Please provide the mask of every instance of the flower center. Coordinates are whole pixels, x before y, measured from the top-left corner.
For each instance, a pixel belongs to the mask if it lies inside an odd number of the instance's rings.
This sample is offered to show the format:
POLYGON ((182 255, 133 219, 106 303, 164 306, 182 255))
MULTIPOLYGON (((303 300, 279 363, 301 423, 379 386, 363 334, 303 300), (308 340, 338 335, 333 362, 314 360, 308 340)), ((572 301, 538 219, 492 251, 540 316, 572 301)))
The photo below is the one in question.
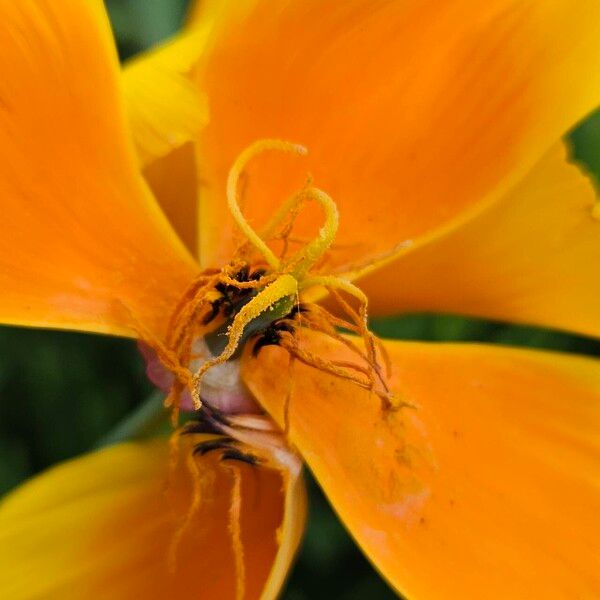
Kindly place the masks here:
POLYGON ((196 444, 186 460, 196 489, 187 514, 172 541, 171 554, 175 558, 178 546, 200 504, 199 482, 201 478, 195 461, 209 453, 218 453, 234 474, 230 512, 230 533, 236 564, 236 596, 244 596, 245 576, 239 521, 241 496, 239 473, 231 461, 275 469, 294 479, 300 474, 300 459, 287 443, 289 397, 284 399, 284 432, 260 408, 244 384, 240 375, 240 360, 254 360, 266 345, 277 345, 289 353, 291 366, 297 361, 336 377, 343 378, 378 395, 385 410, 398 408, 400 404, 389 390, 381 361, 387 363, 384 348, 367 327, 367 296, 349 280, 322 271, 321 266, 335 238, 338 228, 338 210, 333 200, 308 179, 304 187, 286 201, 258 233, 252 228, 240 210, 240 179, 248 162, 261 153, 272 150, 306 154, 304 147, 276 140, 260 140, 242 152, 230 171, 227 184, 227 202, 229 210, 244 238, 228 265, 199 274, 183 295, 171 315, 165 341, 143 340, 153 350, 155 373, 162 373, 163 389, 169 391, 166 402, 176 420, 180 409, 194 411, 187 423, 175 432, 172 440, 175 450, 184 437, 196 444), (297 217, 308 202, 316 203, 324 213, 323 223, 316 236, 288 255, 290 237, 297 217), (320 357, 303 344, 302 328, 328 336, 353 351, 356 360, 337 361, 320 357), (333 312, 309 300, 307 292, 314 288, 328 293, 338 309, 333 312), (274 241, 284 242, 279 257, 272 248, 274 241), (356 334, 354 339, 340 334, 340 328, 356 334), (195 436, 208 433, 216 436, 195 436))
POLYGON ((260 232, 254 231, 240 210, 240 179, 248 162, 261 153, 275 150, 301 155, 307 152, 302 146, 277 140, 260 140, 242 152, 230 171, 227 184, 227 205, 245 239, 230 262, 220 270, 208 270, 200 274, 184 294, 171 316, 166 343, 147 342, 154 350, 160 363, 171 373, 173 383, 166 403, 177 412, 181 408, 201 409, 204 403, 225 413, 252 412, 252 399, 240 378, 239 359, 246 344, 252 344, 252 355, 256 357, 266 345, 278 345, 287 351, 291 358, 338 377, 346 379, 379 395, 385 408, 395 408, 399 404, 387 387, 380 360, 385 355, 379 342, 367 328, 367 299, 363 292, 347 279, 321 272, 319 265, 331 246, 338 230, 338 211, 335 203, 325 192, 313 186, 310 177, 303 188, 285 202, 260 232), (303 327, 320 332, 352 348, 356 355, 356 363, 330 361, 313 354, 299 342, 298 332, 303 327), (315 237, 287 256, 287 242, 297 217, 305 204, 310 202, 318 204, 324 215, 323 223, 315 237), (307 289, 327 290, 339 308, 335 314, 316 304, 305 302, 307 289), (362 337, 362 346, 339 334, 339 327, 348 330, 362 337), (274 240, 283 240, 284 251, 278 257, 268 243, 274 240))

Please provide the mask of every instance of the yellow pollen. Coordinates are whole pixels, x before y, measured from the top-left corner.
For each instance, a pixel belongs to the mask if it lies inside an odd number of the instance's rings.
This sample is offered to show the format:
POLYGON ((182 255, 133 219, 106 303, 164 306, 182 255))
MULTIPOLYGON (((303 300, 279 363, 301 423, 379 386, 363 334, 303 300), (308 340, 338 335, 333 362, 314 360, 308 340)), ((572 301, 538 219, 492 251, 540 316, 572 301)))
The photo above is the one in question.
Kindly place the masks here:
POLYGON ((200 385, 202 377, 209 368, 229 360, 237 348, 246 326, 262 313, 272 308, 276 302, 287 297, 295 297, 298 290, 297 280, 290 275, 285 274, 280 276, 272 283, 266 287, 249 302, 240 309, 228 330, 228 343, 222 353, 217 357, 204 363, 194 376, 192 381, 193 385, 192 392, 194 404, 197 409, 201 407, 200 392, 200 385))

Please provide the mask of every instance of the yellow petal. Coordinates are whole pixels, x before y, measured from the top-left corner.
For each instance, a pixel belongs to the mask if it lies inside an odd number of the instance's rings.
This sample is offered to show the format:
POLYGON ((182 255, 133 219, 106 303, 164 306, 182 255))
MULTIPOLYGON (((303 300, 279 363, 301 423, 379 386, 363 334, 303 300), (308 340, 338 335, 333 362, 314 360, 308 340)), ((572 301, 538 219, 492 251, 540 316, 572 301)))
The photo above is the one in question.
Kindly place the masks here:
POLYGON ((27 0, 0 3, 0 36, 3 41, 0 62, 0 195, 3 203, 0 224, 0 322, 36 326, 70 328, 133 335, 136 321, 160 334, 172 306, 195 274, 195 265, 143 183, 130 142, 120 93, 118 62, 103 3, 98 0, 27 0))
POLYGON ((593 186, 578 168, 567 161, 565 149, 562 143, 552 149, 522 182, 511 192, 461 224, 399 255, 378 268, 375 264, 370 274, 358 281, 370 298, 372 314, 390 314, 402 311, 443 311, 550 326, 600 336, 600 219, 597 214, 598 204, 593 186))
MULTIPOLYGON (((383 413, 379 399, 349 383, 296 363, 289 407, 290 439, 301 452, 340 516, 369 558, 394 587, 411 599, 472 598, 596 598, 600 593, 600 563, 598 555, 600 496, 598 470, 600 451, 600 362, 591 359, 487 346, 386 342, 393 366, 391 388, 416 407, 383 413)), ((246 355, 244 377, 262 405, 282 424, 284 400, 289 389, 286 352, 270 347, 262 350, 257 360, 246 355)), ((306 332, 302 340, 321 356, 349 360, 355 356, 306 332)))
POLYGON ((278 472, 233 461, 219 461, 213 452, 195 460, 195 470, 185 467, 190 445, 185 444, 180 463, 169 475, 169 454, 166 439, 150 443, 126 444, 89 455, 54 468, 17 490, 0 505, 0 595, 11 600, 44 599, 76 600, 92 598, 131 599, 235 598, 237 577, 231 517, 236 468, 240 481, 239 539, 243 553, 245 598, 274 598, 273 594, 263 590, 268 580, 281 584, 297 546, 304 519, 303 487, 301 480, 287 478, 278 472), (195 481, 201 481, 199 507, 191 512, 195 481), (274 564, 278 564, 279 574, 269 574, 274 564))
POLYGON ((144 175, 161 207, 184 243, 193 254, 197 253, 198 199, 198 180, 193 142, 209 118, 207 101, 193 81, 194 68, 206 45, 211 24, 208 18, 200 20, 190 15, 187 29, 169 42, 158 48, 143 54, 127 64, 123 71, 123 82, 128 115, 139 160, 144 171, 144 175))
POLYGON ((135 58, 126 65, 123 71, 123 86, 128 115, 136 148, 141 166, 145 167, 196 137, 209 118, 206 99, 198 90, 191 77, 192 71, 204 48, 209 29, 206 25, 193 28, 161 46, 135 58))
MULTIPOLYGON (((515 0, 444 0, 412 2, 352 0, 344 3, 301 0, 255 1, 216 4, 209 16, 216 19, 215 38, 200 69, 200 85, 210 101, 211 121, 201 133, 201 179, 205 181, 200 214, 200 254, 203 265, 220 265, 231 257, 234 240, 223 197, 227 171, 240 150, 258 138, 282 138, 308 146, 309 156, 304 160, 281 156, 258 158, 250 167, 244 207, 253 224, 264 223, 287 195, 302 185, 309 171, 317 185, 333 196, 340 209, 340 231, 327 266, 333 268, 373 259, 440 227, 480 201, 504 193, 529 170, 568 129, 600 102, 600 26, 600 4, 595 0, 562 0, 523 2, 515 0)), ((323 216, 308 210, 294 232, 295 237, 314 236, 323 216)))

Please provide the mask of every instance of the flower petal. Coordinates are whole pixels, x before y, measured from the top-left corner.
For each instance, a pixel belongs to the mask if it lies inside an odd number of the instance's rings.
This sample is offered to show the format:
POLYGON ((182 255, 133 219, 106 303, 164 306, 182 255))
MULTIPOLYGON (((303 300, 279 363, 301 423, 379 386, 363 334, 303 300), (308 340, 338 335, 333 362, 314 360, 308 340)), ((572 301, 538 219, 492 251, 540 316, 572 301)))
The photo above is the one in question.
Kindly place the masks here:
POLYGON ((208 113, 206 100, 192 80, 192 72, 205 46, 209 30, 209 23, 191 28, 160 47, 144 53, 130 61, 123 70, 123 86, 128 115, 140 163, 144 167, 196 137, 208 120, 208 113))
POLYGON ((205 48, 212 23, 209 18, 198 19, 200 5, 192 3, 186 30, 165 45, 141 55, 126 65, 123 71, 123 80, 128 113, 138 157, 144 170, 144 175, 160 205, 180 237, 192 254, 197 254, 198 200, 199 186, 193 140, 197 139, 199 131, 209 119, 207 101, 193 81, 194 68, 205 48))
MULTIPOLYGON (((226 174, 237 154, 246 146, 259 138, 281 138, 305 145, 310 150, 307 160, 276 156, 258 159, 250 166, 245 209, 252 223, 264 223, 290 192, 301 187, 309 171, 317 186, 329 193, 340 207, 340 231, 328 265, 329 269, 371 259, 436 229, 483 199, 503 193, 529 171, 562 134, 600 102, 600 79, 592 75, 600 70, 600 3, 594 0, 517 1, 442 0, 324 3, 318 0, 284 0, 277 2, 256 1, 230 3, 218 13, 215 40, 200 71, 200 84, 210 100, 211 121, 200 136, 202 179, 207 182, 200 213, 201 262, 212 267, 230 259, 234 242, 223 198, 226 174)), ((314 236, 322 218, 317 209, 299 223, 294 236, 314 236)))
POLYGON ((5 323, 36 326, 68 328, 133 335, 136 321, 160 334, 171 308, 195 273, 195 265, 156 204, 139 175, 124 116, 119 87, 119 67, 103 3, 98 0, 25 0, 0 4, 0 32, 3 42, 0 63, 0 195, 2 199, 2 218, 0 222, 0 320, 5 323))
POLYGON ((600 214, 593 186, 577 167, 567 161, 562 143, 552 149, 523 181, 511 192, 463 223, 399 255, 381 267, 373 266, 369 275, 359 280, 359 284, 369 297, 371 314, 390 314, 402 311, 427 311, 450 312, 550 326, 600 336, 600 280, 598 266, 600 262, 600 214))
POLYGON ((173 150, 162 158, 156 160, 146 167, 144 171, 144 176, 158 202, 182 241, 193 255, 197 254, 198 245, 197 241, 199 184, 198 180, 194 144, 189 142, 173 150))
POLYGON ((246 598, 275 598, 272 594, 261 595, 279 548, 285 560, 279 563, 279 586, 288 569, 304 522, 303 486, 300 479, 287 479, 276 471, 231 461, 219 461, 213 452, 198 459, 198 471, 189 471, 184 462, 168 475, 169 454, 166 439, 150 443, 121 445, 61 465, 36 478, 8 497, 0 507, 0 591, 2 596, 16 600, 39 598, 81 599, 107 597, 126 600, 133 598, 236 598, 236 563, 230 514, 235 486, 234 468, 241 478, 241 507, 237 523, 241 529, 239 540, 244 563, 246 598), (194 481, 201 481, 200 507, 186 521, 194 496, 194 481), (296 512, 283 515, 284 506, 296 512))
MULTIPOLYGON (((383 412, 380 400, 351 384, 296 363, 289 407, 290 441, 299 449, 341 517, 367 555, 390 582, 408 598, 530 598, 532 589, 539 598, 591 598, 600 595, 600 566, 598 558, 600 495, 598 483, 600 408, 600 364, 596 360, 523 350, 467 345, 386 342, 393 366, 392 388, 416 407, 383 412)), ((257 361, 246 355, 244 377, 261 404, 282 424, 283 404, 291 384, 285 376, 273 377, 273 373, 285 374, 288 360, 284 351, 270 347, 262 350, 257 361)), ((338 347, 306 332, 303 338, 320 357, 353 358, 338 347)))

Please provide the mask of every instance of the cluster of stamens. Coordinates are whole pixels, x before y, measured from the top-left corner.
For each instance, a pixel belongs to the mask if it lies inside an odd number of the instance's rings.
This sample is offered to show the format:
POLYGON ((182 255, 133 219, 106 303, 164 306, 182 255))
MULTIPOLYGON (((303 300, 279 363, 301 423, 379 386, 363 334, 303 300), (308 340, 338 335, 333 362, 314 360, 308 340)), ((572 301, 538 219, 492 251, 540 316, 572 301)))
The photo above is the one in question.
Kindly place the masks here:
MULTIPOLYGON (((240 467, 260 465, 278 470, 286 477, 299 477, 300 459, 288 446, 290 393, 284 400, 284 435, 268 416, 259 414, 238 414, 221 410, 203 399, 203 379, 210 369, 234 367, 244 348, 249 345, 250 357, 257 357, 266 346, 278 346, 289 353, 291 370, 296 361, 351 383, 379 396, 385 411, 402 406, 388 388, 389 362, 382 344, 368 329, 366 295, 350 281, 339 276, 323 274, 319 269, 333 243, 338 227, 337 207, 331 198, 308 180, 304 188, 287 200, 259 233, 252 228, 240 210, 239 180, 248 161, 266 149, 305 154, 304 147, 275 140, 263 140, 252 145, 239 156, 230 172, 227 187, 228 207, 244 238, 232 261, 221 269, 207 269, 192 282, 175 308, 169 322, 166 340, 158 340, 149 335, 141 335, 174 379, 166 403, 177 418, 183 395, 189 393, 194 411, 189 421, 172 436, 173 456, 179 456, 179 444, 183 437, 192 441, 193 450, 186 458, 193 484, 193 498, 188 510, 172 540, 169 557, 174 565, 179 543, 201 506, 203 477, 196 462, 215 454, 232 475, 231 504, 229 514, 229 525, 236 570, 236 598, 245 596, 245 571, 240 519, 242 498, 240 467), (295 221, 307 202, 317 202, 326 217, 315 238, 301 242, 299 249, 290 251, 300 240, 291 236, 295 221), (303 341, 302 331, 315 331, 348 348, 355 359, 335 360, 313 353, 303 341), (328 293, 336 308, 331 311, 307 299, 306 292, 312 287, 328 293), (282 248, 278 257, 268 243, 278 241, 282 248), (342 335, 342 330, 355 334, 363 342, 357 344, 351 336, 342 335)), ((224 385, 219 373, 218 386, 224 385)))
POLYGON ((261 140, 241 153, 230 172, 227 187, 228 207, 244 238, 232 262, 220 270, 206 270, 193 281, 176 307, 170 320, 166 343, 148 340, 163 364, 176 378, 166 402, 177 411, 182 393, 187 389, 191 394, 194 410, 202 407, 202 379, 208 370, 237 357, 247 342, 252 344, 255 357, 264 346, 276 345, 286 349, 292 359, 351 382, 378 395, 387 409, 397 407, 398 403, 386 384, 387 375, 380 364, 380 358, 387 362, 385 352, 375 336, 369 331, 367 323, 367 299, 363 292, 347 279, 314 271, 332 245, 338 228, 338 214, 336 205, 326 193, 313 186, 310 178, 304 187, 284 203, 259 234, 250 225, 241 212, 239 182, 248 161, 265 150, 278 150, 302 155, 307 151, 300 146, 276 140, 261 140), (316 202, 324 212, 325 220, 316 236, 288 255, 290 235, 297 217, 306 202, 316 202), (356 357, 357 361, 334 361, 316 355, 302 345, 298 332, 300 328, 307 328, 326 335, 350 349, 356 357), (302 301, 306 291, 315 287, 326 290, 337 305, 335 314, 318 305, 302 301), (211 356, 202 360, 200 366, 193 370, 189 366, 200 357, 194 355, 194 343, 203 338, 211 351, 211 356), (362 347, 340 333, 340 328, 356 334, 363 340, 362 347), (278 240, 283 242, 282 254, 278 257, 267 242, 278 240))

